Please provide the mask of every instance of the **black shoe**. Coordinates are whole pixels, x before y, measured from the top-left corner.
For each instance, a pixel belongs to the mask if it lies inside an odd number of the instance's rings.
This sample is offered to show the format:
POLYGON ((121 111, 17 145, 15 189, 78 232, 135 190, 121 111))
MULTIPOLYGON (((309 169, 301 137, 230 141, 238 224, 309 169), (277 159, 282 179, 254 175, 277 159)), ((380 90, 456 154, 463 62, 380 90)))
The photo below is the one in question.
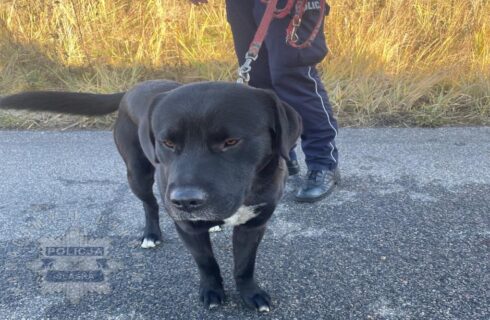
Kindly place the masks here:
POLYGON ((340 183, 340 172, 338 168, 331 171, 329 170, 308 170, 306 179, 303 185, 299 190, 295 198, 299 202, 314 202, 324 198, 331 193, 336 185, 340 183))
POLYGON ((298 174, 300 170, 300 168, 297 160, 288 160, 286 161, 288 170, 289 176, 292 176, 298 174))

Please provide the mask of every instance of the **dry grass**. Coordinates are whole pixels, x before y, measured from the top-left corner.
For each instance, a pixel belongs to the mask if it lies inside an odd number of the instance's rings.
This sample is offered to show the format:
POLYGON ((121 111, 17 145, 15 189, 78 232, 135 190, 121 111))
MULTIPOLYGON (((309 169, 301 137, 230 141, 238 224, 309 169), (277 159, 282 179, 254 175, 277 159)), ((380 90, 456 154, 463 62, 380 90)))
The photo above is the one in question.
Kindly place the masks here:
MULTIPOLYGON (((389 125, 415 125, 428 126, 474 124, 490 124, 490 0, 359 0, 331 1, 332 9, 326 28, 331 53, 320 67, 337 115, 344 126, 389 125)), ((236 64, 230 31, 227 24, 223 1, 216 0, 205 6, 194 7, 184 0, 156 0, 142 1, 120 0, 2 0, 0 4, 0 94, 24 90, 47 89, 104 92, 123 90, 144 79, 165 78, 186 82, 204 80, 234 80, 236 64)), ((65 117, 57 115, 28 115, 1 112, 0 127, 104 127, 111 123, 111 117, 94 119, 65 117)))

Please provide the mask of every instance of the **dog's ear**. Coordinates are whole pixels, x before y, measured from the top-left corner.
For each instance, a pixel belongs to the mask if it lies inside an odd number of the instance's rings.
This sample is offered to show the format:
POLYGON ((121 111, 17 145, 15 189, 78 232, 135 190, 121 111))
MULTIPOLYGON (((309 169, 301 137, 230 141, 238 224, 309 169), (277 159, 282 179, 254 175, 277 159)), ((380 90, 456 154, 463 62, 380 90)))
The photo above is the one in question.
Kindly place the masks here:
POLYGON ((154 134, 152 128, 151 121, 153 113, 155 106, 161 99, 154 99, 149 106, 146 111, 142 116, 140 123, 139 122, 138 135, 139 141, 145 155, 150 162, 155 166, 159 163, 158 159, 156 158, 155 147, 155 139, 154 134))
POLYGON ((285 159, 289 160, 289 153, 292 147, 294 146, 302 132, 302 120, 300 116, 290 105, 283 101, 271 90, 265 90, 273 101, 272 130, 274 134, 273 141, 274 146, 281 156, 285 159))

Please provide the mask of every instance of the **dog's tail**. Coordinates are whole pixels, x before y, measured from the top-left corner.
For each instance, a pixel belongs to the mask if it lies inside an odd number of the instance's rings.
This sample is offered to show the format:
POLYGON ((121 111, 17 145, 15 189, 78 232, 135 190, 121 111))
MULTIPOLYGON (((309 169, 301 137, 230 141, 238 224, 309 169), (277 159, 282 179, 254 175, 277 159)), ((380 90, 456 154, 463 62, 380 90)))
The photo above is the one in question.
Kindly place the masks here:
POLYGON ((125 93, 105 94, 96 94, 68 92, 44 91, 26 92, 0 97, 0 109, 24 109, 34 111, 45 111, 68 114, 85 115, 94 116, 108 114, 117 110, 122 99, 125 93))

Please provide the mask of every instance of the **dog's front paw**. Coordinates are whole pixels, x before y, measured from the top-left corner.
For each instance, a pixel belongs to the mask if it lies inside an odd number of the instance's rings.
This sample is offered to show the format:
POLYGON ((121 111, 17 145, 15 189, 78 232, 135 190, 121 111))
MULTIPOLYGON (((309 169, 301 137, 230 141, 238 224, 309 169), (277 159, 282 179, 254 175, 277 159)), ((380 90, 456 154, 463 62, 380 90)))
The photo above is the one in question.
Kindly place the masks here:
POLYGON ((201 286, 200 291, 200 299, 203 303, 205 307, 206 308, 210 310, 216 308, 220 305, 223 304, 225 296, 224 291, 222 287, 216 287, 216 288, 205 286, 201 286))
POLYGON ((141 241, 141 248, 147 249, 149 248, 153 248, 160 244, 162 242, 162 238, 161 234, 159 235, 153 233, 149 233, 144 235, 141 241))
POLYGON ((270 296, 255 283, 251 283, 251 284, 239 286, 238 290, 239 290, 242 299, 246 306, 252 309, 254 309, 260 312, 270 312, 271 300, 270 296))

